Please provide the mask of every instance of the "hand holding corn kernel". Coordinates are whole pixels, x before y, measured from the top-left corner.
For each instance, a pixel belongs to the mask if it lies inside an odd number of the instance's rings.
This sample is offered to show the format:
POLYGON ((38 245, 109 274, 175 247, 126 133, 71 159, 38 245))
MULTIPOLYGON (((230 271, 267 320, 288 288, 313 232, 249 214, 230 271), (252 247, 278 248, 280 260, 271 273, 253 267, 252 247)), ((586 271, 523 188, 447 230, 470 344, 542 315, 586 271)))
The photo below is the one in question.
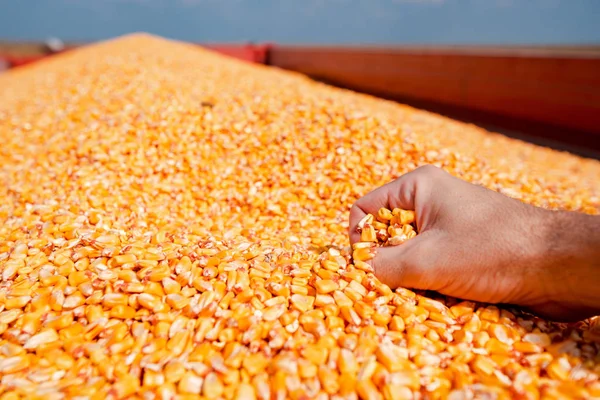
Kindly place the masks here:
POLYGON ((393 287, 403 286, 412 288, 434 290, 444 294, 466 299, 494 303, 509 303, 527 307, 534 312, 554 319, 573 320, 595 315, 600 312, 600 256, 599 217, 573 213, 551 211, 525 204, 490 190, 462 181, 433 166, 426 166, 417 169, 368 194, 356 202, 350 213, 350 239, 354 249, 355 263, 369 261, 379 279, 393 287), (375 251, 374 247, 377 242, 382 246, 375 251))

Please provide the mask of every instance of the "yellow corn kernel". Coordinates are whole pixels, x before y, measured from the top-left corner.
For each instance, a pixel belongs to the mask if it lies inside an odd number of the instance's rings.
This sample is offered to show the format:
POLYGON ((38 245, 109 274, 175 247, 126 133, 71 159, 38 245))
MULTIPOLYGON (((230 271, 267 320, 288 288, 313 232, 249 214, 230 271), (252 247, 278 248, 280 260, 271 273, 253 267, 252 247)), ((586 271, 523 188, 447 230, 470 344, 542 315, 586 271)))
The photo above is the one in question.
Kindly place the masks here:
POLYGON ((324 367, 320 367, 318 370, 318 374, 319 380, 323 389, 330 395, 332 395, 338 392, 340 385, 339 380, 339 376, 335 370, 324 367))
POLYGON ((481 375, 491 375, 496 367, 494 362, 490 359, 484 356, 477 355, 471 365, 473 371, 481 375))
MULTIPOLYGON (((165 365, 164 370, 164 374, 166 382, 175 383, 179 382, 183 377, 186 373, 186 369, 182 363, 178 361, 171 361, 165 365)), ((196 381, 192 379, 192 383, 196 381)), ((186 385, 190 383, 191 382, 187 382, 186 385)))
POLYGON ((415 220, 415 215, 414 211, 407 210, 403 210, 398 208, 394 208, 392 211, 392 216, 398 217, 400 225, 410 224, 414 222, 415 220))
POLYGON ((553 379, 560 381, 564 381, 567 380, 571 369, 571 367, 568 361, 565 357, 561 357, 554 360, 550 363, 546 369, 547 374, 553 379))
POLYGON ((369 247, 367 248, 359 248, 354 250, 352 255, 354 260, 363 261, 367 261, 373 259, 375 255, 375 250, 369 247))
POLYGON ((337 363, 339 369, 342 374, 346 374, 355 375, 358 373, 358 364, 356 358, 352 352, 352 351, 344 348, 340 350, 339 357, 337 363))
POLYGON ((134 263, 137 261, 137 257, 133 254, 125 254, 123 255, 119 255, 114 257, 114 262, 115 260, 116 265, 121 265, 129 263, 134 263))
POLYGON ((391 220, 393 216, 392 211, 386 208, 380 208, 378 211, 377 216, 379 220, 383 221, 387 221, 391 220))
POLYGON ((107 308, 111 308, 120 305, 126 306, 128 303, 128 296, 124 294, 116 293, 110 293, 104 295, 102 301, 102 305, 107 308))
POLYGON ((124 398, 129 396, 135 393, 139 390, 139 380, 134 377, 129 375, 125 375, 118 380, 113 386, 113 389, 118 398, 124 398))
POLYGON ((72 324, 73 320, 73 314, 71 313, 65 313, 53 319, 46 322, 44 326, 55 330, 60 330, 66 328, 72 324))
POLYGON ((330 280, 323 279, 315 282, 315 287, 317 291, 317 293, 322 294, 327 294, 332 292, 338 289, 339 287, 338 283, 332 280, 330 280))
POLYGON ((138 295, 137 300, 140 305, 141 306, 151 311, 160 312, 163 308, 163 304, 159 297, 153 295, 148 293, 142 293, 138 295))
POLYGON ((109 314, 112 318, 123 319, 130 319, 134 318, 136 314, 136 310, 129 306, 125 305, 117 305, 110 310, 109 314))
POLYGON ((5 309, 9 310, 14 309, 22 308, 26 306, 31 300, 31 296, 20 296, 18 297, 11 297, 5 300, 4 305, 5 309))
POLYGON ((379 400, 383 399, 383 397, 371 380, 359 380, 356 386, 356 390, 360 398, 366 400, 379 400))
POLYGON ((323 364, 327 358, 328 354, 327 352, 315 345, 307 345, 301 352, 302 357, 303 357, 314 364, 318 366, 323 364))
POLYGON ((377 237, 375 229, 372 225, 365 225, 362 229, 360 236, 360 240, 363 242, 375 242, 377 241, 377 237))
POLYGON ((336 304, 340 307, 352 307, 353 305, 352 300, 341 291, 334 291, 333 293, 333 297, 336 304))
POLYGON ((543 350, 543 348, 537 344, 524 342, 515 342, 513 346, 515 350, 520 352, 523 353, 541 353, 543 350))

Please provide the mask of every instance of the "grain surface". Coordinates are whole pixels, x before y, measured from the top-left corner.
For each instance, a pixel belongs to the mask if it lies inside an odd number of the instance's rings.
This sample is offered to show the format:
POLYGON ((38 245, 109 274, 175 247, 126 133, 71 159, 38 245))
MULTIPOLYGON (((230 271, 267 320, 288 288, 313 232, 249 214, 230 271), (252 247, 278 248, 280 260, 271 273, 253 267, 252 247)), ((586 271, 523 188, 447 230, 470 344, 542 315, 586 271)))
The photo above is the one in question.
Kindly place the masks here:
POLYGON ((539 206, 598 214, 600 206, 600 163, 516 141, 416 109, 316 83, 298 74, 236 61, 194 46, 145 35, 134 35, 72 51, 0 76, 0 399, 33 398, 129 398, 349 399, 588 398, 600 395, 600 325, 596 319, 570 326, 554 324, 514 311, 401 289, 394 291, 378 282, 363 262, 354 264, 347 236, 348 212, 355 199, 422 164, 433 163, 457 176, 539 206))

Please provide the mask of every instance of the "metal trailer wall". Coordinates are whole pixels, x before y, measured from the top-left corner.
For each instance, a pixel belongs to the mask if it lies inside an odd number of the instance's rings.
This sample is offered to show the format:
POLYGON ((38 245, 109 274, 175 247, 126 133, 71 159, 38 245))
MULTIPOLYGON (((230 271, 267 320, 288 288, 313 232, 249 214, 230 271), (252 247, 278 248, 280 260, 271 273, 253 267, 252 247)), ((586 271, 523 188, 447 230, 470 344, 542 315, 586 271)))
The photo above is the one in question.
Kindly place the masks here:
POLYGON ((589 49, 570 51, 562 49, 485 48, 357 48, 274 46, 269 53, 269 64, 300 72, 329 83, 399 101, 475 122, 481 122, 600 151, 600 51, 589 49))

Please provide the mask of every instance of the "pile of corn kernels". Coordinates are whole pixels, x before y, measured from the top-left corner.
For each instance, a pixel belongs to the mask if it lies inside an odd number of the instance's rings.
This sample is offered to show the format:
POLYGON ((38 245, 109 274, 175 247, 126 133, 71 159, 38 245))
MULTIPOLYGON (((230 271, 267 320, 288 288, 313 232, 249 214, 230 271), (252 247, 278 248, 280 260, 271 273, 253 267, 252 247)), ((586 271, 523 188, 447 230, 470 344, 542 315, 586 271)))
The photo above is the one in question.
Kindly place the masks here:
POLYGON ((415 228, 415 212, 410 210, 404 210, 396 208, 392 211, 385 208, 379 209, 376 217, 371 214, 367 214, 360 220, 355 229, 360 235, 360 240, 352 244, 352 262, 353 266, 366 272, 375 273, 374 268, 367 262, 376 256, 377 246, 396 246, 401 244, 417 235, 415 228))
MULTIPOLYGON (((319 84, 297 74, 236 61, 189 45, 138 34, 78 50, 0 76, 0 399, 155 399, 356 399, 587 398, 600 396, 600 323, 594 319, 574 325, 555 324, 512 310, 387 287, 377 280, 365 262, 354 261, 348 239, 348 211, 356 198, 422 164, 435 164, 460 177, 539 206, 598 214, 600 163, 526 144, 405 106, 319 84)), ((410 238, 412 230, 385 225, 391 244, 410 238)), ((362 234, 371 243, 373 220, 362 234)))

